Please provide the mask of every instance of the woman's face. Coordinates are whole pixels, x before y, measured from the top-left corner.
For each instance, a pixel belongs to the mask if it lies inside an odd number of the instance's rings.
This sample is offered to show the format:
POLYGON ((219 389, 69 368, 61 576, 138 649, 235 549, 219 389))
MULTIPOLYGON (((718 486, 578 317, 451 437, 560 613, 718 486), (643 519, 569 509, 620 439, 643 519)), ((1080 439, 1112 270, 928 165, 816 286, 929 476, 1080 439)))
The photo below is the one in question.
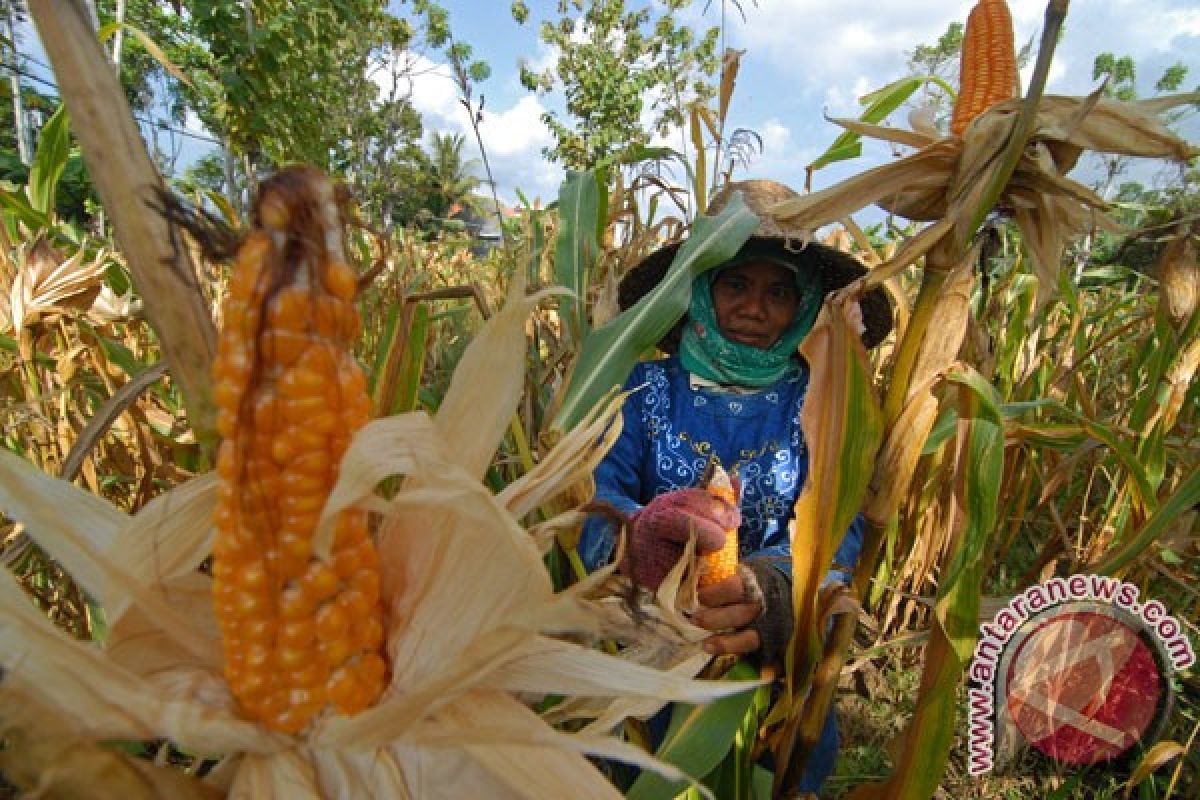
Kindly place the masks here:
POLYGON ((799 305, 799 293, 795 283, 794 273, 786 267, 767 261, 751 261, 721 270, 712 282, 711 291, 717 322, 723 335, 729 340, 761 349, 768 349, 779 339, 792 322, 799 305))

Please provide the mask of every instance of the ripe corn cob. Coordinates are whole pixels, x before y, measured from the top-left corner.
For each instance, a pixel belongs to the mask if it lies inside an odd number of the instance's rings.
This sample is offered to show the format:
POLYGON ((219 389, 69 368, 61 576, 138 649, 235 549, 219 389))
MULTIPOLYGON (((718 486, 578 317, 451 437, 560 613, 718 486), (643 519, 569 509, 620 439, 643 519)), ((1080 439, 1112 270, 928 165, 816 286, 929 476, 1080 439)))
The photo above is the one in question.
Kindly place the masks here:
POLYGON ((342 255, 340 222, 332 183, 315 168, 298 167, 286 169, 263 185, 256 211, 255 227, 239 249, 224 310, 224 322, 213 372, 219 432, 223 438, 218 457, 219 486, 213 568, 215 609, 222 632, 226 680, 246 715, 278 730, 295 734, 329 704, 347 715, 364 709, 378 697, 385 683, 384 632, 377 556, 363 511, 349 510, 338 517, 330 562, 314 557, 312 543, 317 522, 351 435, 367 421, 369 406, 365 377, 348 349, 361 323, 353 305, 357 277, 342 255))
POLYGON ((953 110, 950 128, 953 135, 961 135, 971 120, 995 104, 1016 95, 1018 83, 1013 30, 1011 16, 1005 0, 979 0, 968 16, 962 44, 960 64, 960 90, 953 110))
MULTIPOLYGON (((724 545, 721 550, 705 554, 699 557, 700 573, 698 579, 698 586, 705 587, 725 580, 737 572, 739 551, 738 528, 731 528, 727 533, 724 545)), ((712 473, 705 487, 709 493, 735 506, 738 504, 738 498, 730 477, 724 469, 718 465, 714 465, 712 473)))

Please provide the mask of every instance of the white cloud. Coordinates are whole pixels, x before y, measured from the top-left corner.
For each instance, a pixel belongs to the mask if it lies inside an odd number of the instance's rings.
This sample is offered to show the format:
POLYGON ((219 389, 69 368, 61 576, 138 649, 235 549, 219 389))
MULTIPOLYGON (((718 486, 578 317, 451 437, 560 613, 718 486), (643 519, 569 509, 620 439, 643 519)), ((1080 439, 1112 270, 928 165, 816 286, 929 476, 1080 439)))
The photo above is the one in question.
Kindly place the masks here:
MULTIPOLYGON (((504 201, 515 202, 518 188, 532 201, 536 196, 545 199, 554 197, 562 177, 562 170, 544 160, 541 150, 553 142, 553 137, 541 118, 545 108, 537 97, 526 93, 509 107, 494 109, 485 102, 479 129, 498 192, 504 201)), ((426 131, 463 133, 467 142, 465 150, 472 157, 479 157, 477 141, 468 113, 462 104, 448 66, 420 56, 410 56, 414 63, 410 102, 422 116, 426 131)))
MULTIPOLYGON (((866 75, 868 89, 903 76, 907 54, 919 43, 934 43, 952 20, 965 21, 973 0, 928 0, 922 3, 880 3, 875 0, 759 0, 756 8, 748 8, 744 25, 736 15, 731 31, 735 46, 749 48, 748 58, 767 60, 771 69, 786 76, 793 89, 825 97, 832 111, 866 75)), ((1162 69, 1179 59, 1192 66, 1192 78, 1200 69, 1200 47, 1188 38, 1200 37, 1200 7, 1177 0, 1078 0, 1071 5, 1048 86, 1049 91, 1076 93, 1092 86, 1091 71, 1093 57, 1103 51, 1131 55, 1143 70, 1138 82, 1148 94, 1162 69)), ((1043 23, 1046 0, 1009 0, 1018 47, 1032 40, 1035 46, 1043 23)))
POLYGON ((790 145, 791 131, 777 119, 771 118, 765 123, 761 132, 764 154, 784 151, 790 145))

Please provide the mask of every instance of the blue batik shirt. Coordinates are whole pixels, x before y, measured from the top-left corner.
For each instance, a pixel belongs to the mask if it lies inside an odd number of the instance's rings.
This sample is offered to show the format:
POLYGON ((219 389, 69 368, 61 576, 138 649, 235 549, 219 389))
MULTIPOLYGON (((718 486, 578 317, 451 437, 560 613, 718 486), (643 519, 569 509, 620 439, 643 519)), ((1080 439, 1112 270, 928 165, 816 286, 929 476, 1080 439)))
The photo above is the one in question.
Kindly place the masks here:
MULTIPOLYGON (((595 472, 596 498, 630 515, 659 494, 696 486, 711 457, 742 481, 741 510, 743 521, 739 531, 740 558, 766 557, 790 575, 791 549, 788 524, 808 470, 808 456, 801 431, 799 415, 807 386, 807 370, 802 367, 774 384, 752 393, 736 393, 695 384, 677 357, 637 364, 624 387, 637 390, 624 403, 622 433, 595 472)), ((611 560, 615 542, 615 528, 602 517, 592 517, 585 525, 578 548, 585 565, 590 571, 611 560)), ((848 583, 846 569, 856 564, 862 544, 862 521, 856 518, 835 554, 831 577, 848 583)))

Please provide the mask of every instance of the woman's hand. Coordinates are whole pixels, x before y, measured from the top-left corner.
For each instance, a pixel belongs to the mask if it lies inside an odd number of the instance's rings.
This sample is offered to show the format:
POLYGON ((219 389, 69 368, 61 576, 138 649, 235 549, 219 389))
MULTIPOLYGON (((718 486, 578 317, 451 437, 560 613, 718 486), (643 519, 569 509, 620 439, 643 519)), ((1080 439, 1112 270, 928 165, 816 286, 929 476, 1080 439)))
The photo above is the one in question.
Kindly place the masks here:
POLYGON ((748 627, 764 612, 760 593, 754 592, 748 593, 741 569, 739 572, 720 582, 699 589, 698 598, 704 608, 692 616, 692 621, 699 626, 715 633, 704 641, 704 651, 716 655, 727 654, 742 655, 759 650, 762 644, 758 631, 748 627))
POLYGON ((741 525, 741 514, 736 506, 700 488, 687 488, 660 494, 630 518, 630 544, 622 570, 625 574, 631 574, 637 584, 654 591, 679 559, 690 536, 695 534, 697 555, 718 551, 724 546, 727 531, 741 525))

